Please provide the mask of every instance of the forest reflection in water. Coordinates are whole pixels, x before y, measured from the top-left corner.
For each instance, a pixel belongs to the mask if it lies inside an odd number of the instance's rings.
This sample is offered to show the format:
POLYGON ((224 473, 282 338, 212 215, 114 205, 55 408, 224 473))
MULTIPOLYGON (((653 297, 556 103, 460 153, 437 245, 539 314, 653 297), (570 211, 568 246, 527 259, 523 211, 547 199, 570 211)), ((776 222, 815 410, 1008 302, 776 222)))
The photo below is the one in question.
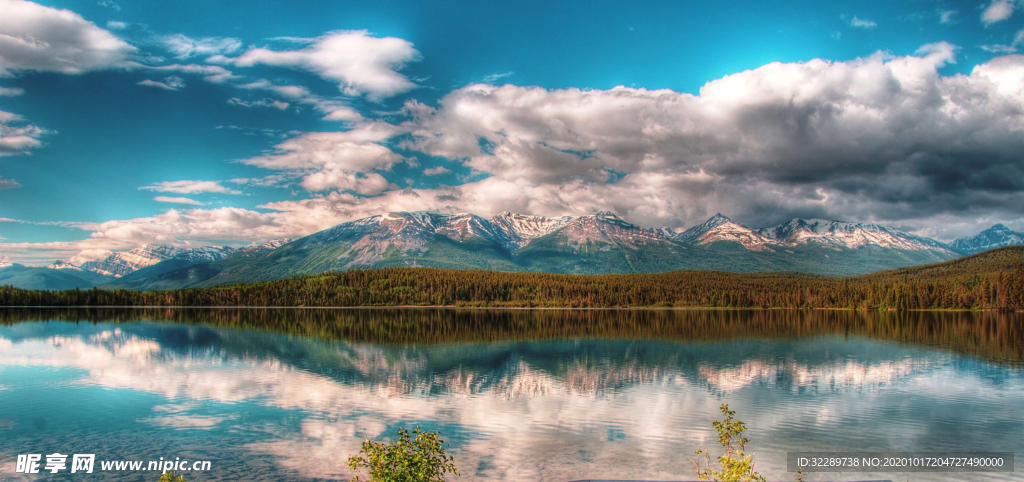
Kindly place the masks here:
POLYGON ((118 322, 150 321, 203 324, 213 326, 260 330, 320 339, 385 344, 432 344, 589 338, 689 341, 719 341, 737 338, 783 339, 831 335, 854 336, 947 349, 956 353, 977 356, 991 362, 1015 365, 1024 363, 1024 313, 952 311, 755 310, 529 309, 370 308, 365 309, 283 308, 78 308, 42 309, 0 308, 0 325, 29 321, 118 322))

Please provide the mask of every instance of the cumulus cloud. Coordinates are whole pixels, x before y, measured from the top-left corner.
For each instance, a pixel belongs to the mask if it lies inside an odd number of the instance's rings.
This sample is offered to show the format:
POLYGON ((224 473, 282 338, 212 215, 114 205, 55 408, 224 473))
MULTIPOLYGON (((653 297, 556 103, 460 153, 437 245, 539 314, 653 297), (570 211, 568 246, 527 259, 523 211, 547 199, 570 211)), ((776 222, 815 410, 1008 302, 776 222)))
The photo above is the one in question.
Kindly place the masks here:
POLYGON ((374 37, 365 31, 344 31, 325 35, 299 50, 271 50, 267 48, 252 48, 238 57, 212 56, 210 62, 221 62, 242 67, 265 65, 285 67, 308 71, 330 81, 339 82, 338 88, 347 95, 366 94, 372 98, 385 98, 411 89, 416 86, 399 72, 406 63, 418 60, 420 56, 411 43, 403 39, 391 37, 374 37))
POLYGON ((423 174, 427 176, 432 176, 450 173, 451 171, 443 166, 437 166, 432 168, 428 168, 423 171, 423 174))
POLYGON ((101 258, 113 251, 127 250, 143 244, 162 244, 183 247, 191 247, 215 244, 247 244, 286 237, 293 237, 298 233, 310 233, 324 219, 297 219, 283 213, 264 213, 232 207, 210 209, 198 208, 178 210, 173 208, 159 215, 123 220, 113 220, 101 223, 75 223, 74 227, 90 232, 88 238, 80 240, 33 243, 1 243, 0 247, 6 255, 17 262, 33 265, 45 264, 57 259, 70 259, 76 263, 101 258))
POLYGON ((240 40, 236 38, 219 37, 191 38, 182 34, 174 34, 157 38, 161 45, 174 56, 180 59, 186 59, 190 57, 208 57, 216 55, 223 55, 232 54, 243 48, 240 40))
POLYGON ((48 132, 47 131, 34 125, 24 123, 24 119, 19 115, 10 112, 0 111, 0 157, 27 153, 28 150, 39 147, 42 143, 37 139, 48 132))
POLYGON ((984 23, 986 27, 991 25, 991 24, 1003 21, 1011 17, 1015 7, 1013 0, 993 0, 989 6, 985 8, 981 16, 982 23, 984 23))
POLYGON ((610 208, 648 226, 692 224, 720 211, 760 225, 797 215, 902 222, 951 211, 967 217, 980 210, 1000 210, 1010 216, 1024 197, 1024 164, 1018 154, 1024 147, 1023 56, 1006 56, 976 67, 970 75, 942 76, 937 70, 954 59, 955 48, 946 42, 923 46, 915 56, 893 57, 881 54, 846 62, 775 63, 708 82, 697 95, 620 87, 608 90, 546 89, 534 87, 474 85, 449 93, 435 108, 412 101, 407 106, 413 138, 404 147, 456 160, 489 178, 461 185, 447 199, 452 208, 493 212, 511 206, 545 215, 610 208))
POLYGON ((389 187, 388 181, 374 170, 386 170, 403 160, 401 156, 377 142, 393 136, 398 130, 393 126, 377 123, 342 132, 321 132, 307 133, 278 144, 273 151, 265 155, 243 160, 243 163, 265 168, 292 172, 301 177, 301 186, 310 191, 323 191, 333 189, 349 190, 368 195, 379 194, 389 187))
POLYGON ((177 181, 169 181, 154 183, 150 185, 141 187, 138 189, 159 192, 165 192, 183 194, 210 193, 241 194, 239 191, 230 189, 222 185, 217 181, 183 180, 177 181))
POLYGON ((150 80, 148 79, 138 82, 138 85, 158 88, 166 90, 175 91, 185 87, 186 84, 182 78, 175 76, 170 76, 165 78, 162 82, 150 80))
POLYGON ((90 71, 132 65, 126 57, 136 49, 124 41, 73 12, 44 6, 24 0, 0 0, 0 11, 5 12, 0 18, 0 77, 12 77, 16 72, 25 71, 56 72, 68 74, 78 74, 90 71))
MULTIPOLYGON (((300 236, 353 219, 394 210, 428 210, 491 215, 504 210, 547 215, 580 214, 609 209, 642 226, 691 226, 719 211, 756 228, 799 216, 878 222, 946 240, 980 231, 997 222, 1020 220, 1024 196, 1024 55, 1005 55, 974 67, 969 74, 942 75, 939 70, 955 60, 955 46, 936 42, 907 57, 881 54, 848 61, 776 62, 708 82, 696 94, 620 87, 604 90, 472 85, 453 91, 431 106, 411 100, 405 105, 403 124, 363 123, 348 131, 307 133, 286 140, 267 153, 241 162, 274 171, 276 186, 290 179, 315 193, 311 198, 273 202, 257 206, 260 210, 189 209, 151 217, 81 226, 92 232, 87 248, 108 250, 117 243, 268 239, 300 236), (404 158, 386 146, 388 142, 460 165, 471 174, 463 184, 425 189, 398 188, 381 175, 404 158)), ((166 192, 216 192, 225 188, 215 181, 180 181, 145 187, 166 192)))
POLYGON ((204 203, 185 197, 177 197, 157 196, 152 199, 158 202, 179 204, 196 205, 204 205, 204 203))
POLYGON ((275 225, 273 218, 269 215, 239 208, 224 207, 212 209, 191 209, 183 210, 171 209, 160 215, 128 220, 116 220, 86 225, 82 228, 91 231, 90 240, 98 246, 115 246, 125 243, 132 245, 151 244, 149 243, 181 245, 183 240, 213 240, 231 242, 249 242, 255 238, 266 238, 270 239, 281 237, 281 227, 275 225))

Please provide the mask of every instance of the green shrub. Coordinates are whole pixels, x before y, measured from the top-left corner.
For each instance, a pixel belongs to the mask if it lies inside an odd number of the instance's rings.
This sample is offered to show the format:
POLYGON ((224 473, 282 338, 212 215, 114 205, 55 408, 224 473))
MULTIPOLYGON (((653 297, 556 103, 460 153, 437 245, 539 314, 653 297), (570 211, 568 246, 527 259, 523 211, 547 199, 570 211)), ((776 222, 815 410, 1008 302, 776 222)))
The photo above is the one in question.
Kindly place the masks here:
POLYGON ((185 476, 181 475, 177 475, 174 470, 164 473, 160 478, 158 482, 186 482, 185 476))
MULTIPOLYGON (((451 457, 445 454, 442 440, 437 432, 423 432, 417 427, 411 432, 415 437, 410 440, 410 432, 399 427, 397 441, 388 443, 367 440, 363 443, 360 453, 349 458, 346 465, 357 472, 363 467, 369 470, 369 482, 444 482, 444 474, 449 472, 460 475, 451 457)), ((359 482, 363 480, 357 473, 350 482, 359 482)))
POLYGON ((766 478, 754 471, 753 456, 744 454, 744 449, 749 440, 741 437, 747 426, 741 421, 734 419, 735 412, 729 409, 727 404, 722 404, 720 409, 725 417, 723 421, 713 421, 712 425, 719 434, 718 442, 725 448, 725 453, 717 458, 721 470, 716 470, 712 467, 709 450, 705 449, 697 450, 698 460, 691 459, 696 467, 699 480, 706 481, 755 482, 765 482, 766 478))

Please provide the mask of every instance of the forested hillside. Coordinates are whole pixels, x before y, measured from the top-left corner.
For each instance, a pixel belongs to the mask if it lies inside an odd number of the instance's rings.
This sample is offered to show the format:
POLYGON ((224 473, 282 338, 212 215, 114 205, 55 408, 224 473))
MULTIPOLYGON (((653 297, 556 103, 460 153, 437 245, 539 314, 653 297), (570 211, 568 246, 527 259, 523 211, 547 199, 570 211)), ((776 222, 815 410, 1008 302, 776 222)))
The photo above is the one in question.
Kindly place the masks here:
POLYGON ((389 306, 418 305, 521 307, 662 307, 912 309, 999 309, 1024 310, 1024 247, 1007 247, 939 264, 876 273, 857 277, 835 278, 786 273, 743 274, 714 271, 681 271, 665 273, 615 275, 576 275, 425 268, 393 268, 336 272, 265 282, 192 289, 142 292, 129 290, 73 290, 53 292, 0 287, 0 305, 11 306, 389 306))

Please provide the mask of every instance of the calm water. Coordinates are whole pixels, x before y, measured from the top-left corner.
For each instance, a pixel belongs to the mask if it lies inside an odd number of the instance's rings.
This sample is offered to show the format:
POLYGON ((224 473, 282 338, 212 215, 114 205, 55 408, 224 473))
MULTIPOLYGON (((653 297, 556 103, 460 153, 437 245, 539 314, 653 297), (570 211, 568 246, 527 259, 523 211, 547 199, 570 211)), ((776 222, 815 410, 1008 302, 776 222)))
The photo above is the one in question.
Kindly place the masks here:
MULTIPOLYGON (((720 417, 717 406, 727 402, 746 423, 758 469, 772 480, 793 480, 785 470, 785 452, 803 450, 1013 451, 1024 464, 1024 320, 1020 315, 952 313, 876 314, 837 312, 645 311, 254 310, 0 310, 0 480, 18 480, 13 461, 21 453, 97 453, 97 459, 155 459, 162 457, 212 460, 213 470, 188 480, 296 480, 349 478, 343 460, 358 451, 363 438, 390 438, 399 426, 441 430, 465 480, 565 481, 585 478, 694 479, 691 457, 695 449, 717 445, 710 421, 720 417)), ((816 480, 883 478, 898 480, 1024 480, 1020 474, 955 475, 876 473, 827 475, 816 480)), ((68 475, 59 480, 157 479, 146 474, 68 475)))

